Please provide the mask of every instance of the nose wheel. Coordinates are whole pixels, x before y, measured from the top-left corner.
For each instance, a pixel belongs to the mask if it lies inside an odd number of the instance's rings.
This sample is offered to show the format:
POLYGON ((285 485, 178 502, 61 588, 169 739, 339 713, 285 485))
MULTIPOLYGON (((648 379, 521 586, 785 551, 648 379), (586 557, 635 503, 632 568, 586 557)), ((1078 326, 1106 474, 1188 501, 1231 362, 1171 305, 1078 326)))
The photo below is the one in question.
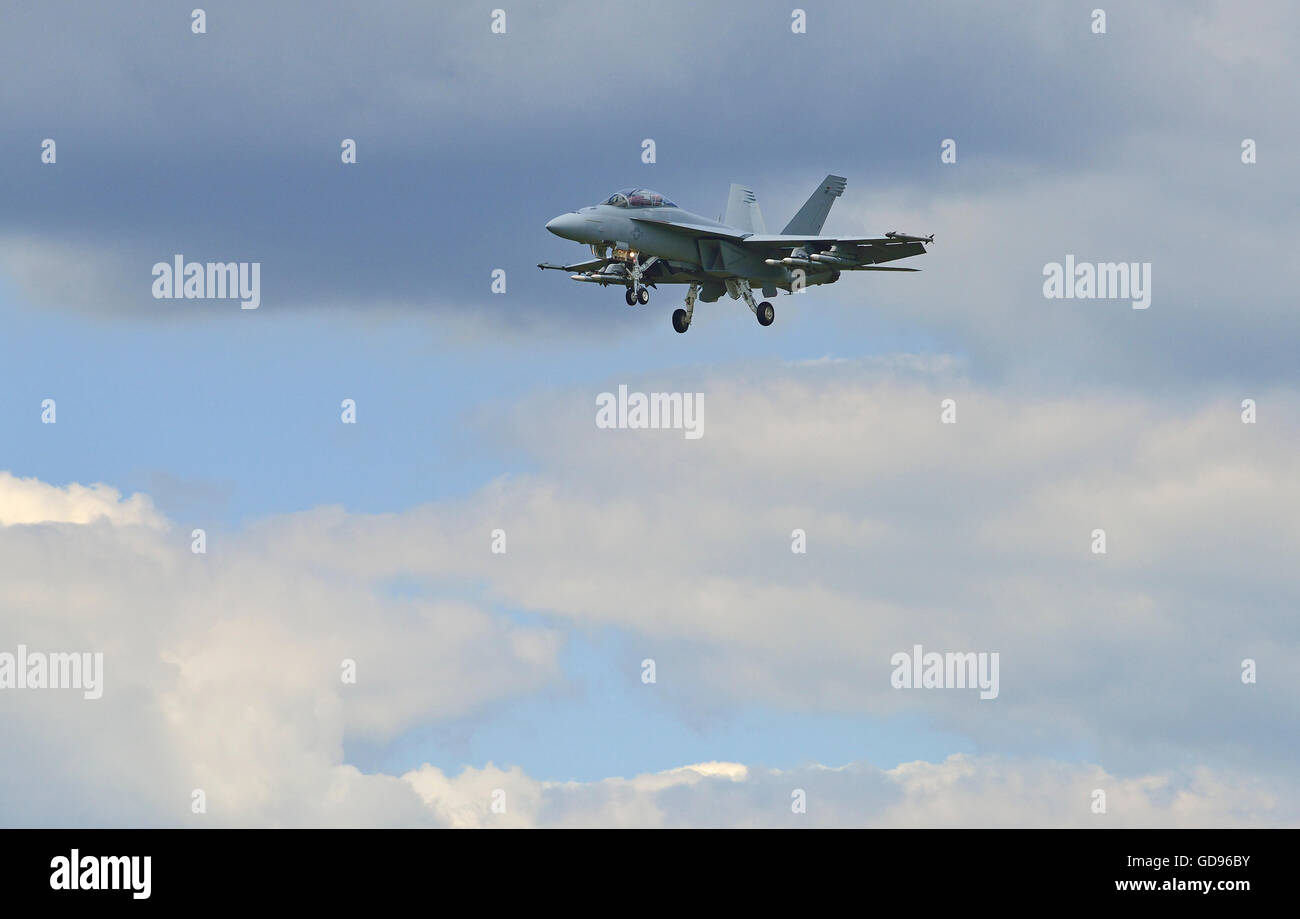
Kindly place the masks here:
POLYGON ((653 256, 644 263, 640 263, 634 260, 625 269, 628 285, 624 296, 628 306, 645 305, 649 302, 649 290, 642 282, 643 275, 653 267, 659 260, 659 256, 653 256))

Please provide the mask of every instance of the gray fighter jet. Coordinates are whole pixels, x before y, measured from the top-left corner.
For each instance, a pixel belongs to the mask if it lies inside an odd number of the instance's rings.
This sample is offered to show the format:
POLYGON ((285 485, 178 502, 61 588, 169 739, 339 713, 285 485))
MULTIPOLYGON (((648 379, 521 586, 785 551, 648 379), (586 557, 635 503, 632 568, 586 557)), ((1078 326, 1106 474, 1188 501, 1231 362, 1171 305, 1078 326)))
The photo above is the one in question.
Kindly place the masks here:
POLYGON ((672 314, 673 329, 682 334, 690 327, 696 298, 712 303, 726 293, 733 299, 743 298, 762 326, 773 324, 775 312, 770 301, 756 302, 753 289, 760 288, 765 298, 839 280, 842 271, 917 271, 912 268, 884 266, 880 264, 925 253, 933 238, 890 232, 881 237, 836 237, 819 235, 834 199, 844 193, 846 178, 828 175, 780 234, 767 234, 754 192, 742 186, 732 184, 725 219, 719 222, 685 211, 655 191, 633 187, 615 193, 603 203, 555 217, 545 225, 552 234, 589 245, 595 258, 566 266, 540 262, 539 268, 569 271, 574 281, 623 286, 628 306, 649 302, 649 288, 675 283, 690 284, 684 306, 672 314))

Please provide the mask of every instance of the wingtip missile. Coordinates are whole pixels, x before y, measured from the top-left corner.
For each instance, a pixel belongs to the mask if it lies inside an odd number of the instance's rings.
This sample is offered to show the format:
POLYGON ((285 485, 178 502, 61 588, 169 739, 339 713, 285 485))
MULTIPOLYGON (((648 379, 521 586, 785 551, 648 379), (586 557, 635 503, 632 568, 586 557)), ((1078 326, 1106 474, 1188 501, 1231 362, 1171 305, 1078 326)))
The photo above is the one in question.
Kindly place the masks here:
POLYGON ((889 231, 884 235, 888 238, 903 242, 911 242, 932 243, 934 238, 933 234, 927 237, 923 236, 916 236, 902 233, 898 231, 889 231))

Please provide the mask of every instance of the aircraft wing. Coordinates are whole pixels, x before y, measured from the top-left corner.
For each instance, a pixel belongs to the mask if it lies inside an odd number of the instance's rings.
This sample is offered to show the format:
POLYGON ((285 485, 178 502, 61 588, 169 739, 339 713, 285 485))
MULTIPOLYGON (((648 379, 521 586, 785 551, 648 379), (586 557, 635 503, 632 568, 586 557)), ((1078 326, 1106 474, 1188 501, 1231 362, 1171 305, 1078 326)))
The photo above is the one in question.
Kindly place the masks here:
POLYGON ((613 261, 607 258, 596 258, 582 262, 566 265, 560 265, 549 263, 538 263, 539 269, 547 269, 560 270, 568 272, 587 272, 601 269, 613 261))
POLYGON ((777 234, 757 234, 748 236, 742 241, 742 245, 772 253, 768 260, 796 264, 812 262, 849 270, 868 270, 867 266, 923 254, 933 237, 922 237, 893 232, 881 237, 856 237, 808 236, 777 234), (804 249, 810 252, 808 259, 790 256, 794 249, 804 249))

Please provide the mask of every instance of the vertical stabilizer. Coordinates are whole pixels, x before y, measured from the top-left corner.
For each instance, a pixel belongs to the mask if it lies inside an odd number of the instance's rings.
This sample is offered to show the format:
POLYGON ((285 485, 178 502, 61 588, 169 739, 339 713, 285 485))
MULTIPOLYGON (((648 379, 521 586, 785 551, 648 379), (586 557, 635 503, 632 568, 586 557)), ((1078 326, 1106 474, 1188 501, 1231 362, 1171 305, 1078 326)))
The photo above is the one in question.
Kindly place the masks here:
POLYGON ((765 234, 766 228, 754 193, 751 189, 732 183, 724 222, 728 225, 749 234, 765 234))
POLYGON ((791 220, 781 233, 796 235, 818 235, 821 231, 834 200, 842 194, 848 181, 843 177, 828 175, 791 220))

